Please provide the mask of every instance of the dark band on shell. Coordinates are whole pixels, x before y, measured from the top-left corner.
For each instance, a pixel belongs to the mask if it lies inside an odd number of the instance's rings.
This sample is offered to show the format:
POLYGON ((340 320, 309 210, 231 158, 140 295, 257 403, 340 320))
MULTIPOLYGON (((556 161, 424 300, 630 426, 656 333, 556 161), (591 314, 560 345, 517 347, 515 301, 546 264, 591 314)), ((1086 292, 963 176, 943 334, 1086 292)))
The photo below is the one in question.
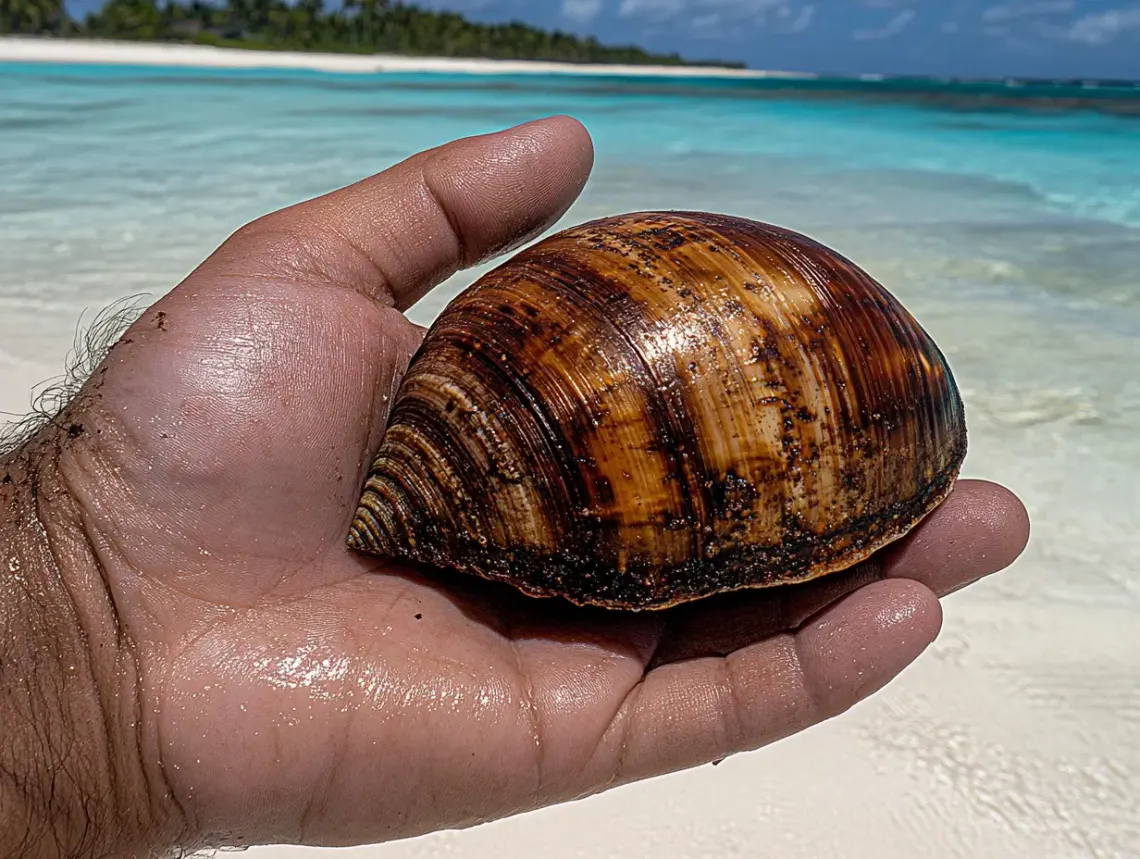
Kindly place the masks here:
POLYGON ((538 242, 480 279, 451 303, 431 327, 398 392, 349 537, 353 548, 503 580, 532 595, 559 595, 579 604, 657 609, 724 591, 802 581, 851 566, 908 531, 948 495, 967 449, 963 407, 945 358, 918 323, 893 296, 849 260, 802 234, 721 214, 669 212, 626 215, 585 224, 538 242))

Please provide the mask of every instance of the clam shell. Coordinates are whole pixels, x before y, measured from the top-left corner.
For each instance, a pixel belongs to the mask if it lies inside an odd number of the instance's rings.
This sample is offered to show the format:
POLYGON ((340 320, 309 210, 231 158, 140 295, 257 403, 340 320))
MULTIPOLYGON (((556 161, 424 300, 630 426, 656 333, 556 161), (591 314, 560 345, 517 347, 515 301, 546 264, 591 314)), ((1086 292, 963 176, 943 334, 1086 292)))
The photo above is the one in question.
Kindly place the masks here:
POLYGON ((852 566, 906 533, 949 494, 967 449, 963 405, 945 358, 925 331, 895 298, 856 265, 808 237, 773 226, 713 213, 635 213, 588 223, 546 238, 484 276, 451 303, 431 327, 397 395, 348 540, 353 548, 506 581, 530 595, 558 595, 576 603, 635 609, 661 608, 721 592, 799 582, 852 566))

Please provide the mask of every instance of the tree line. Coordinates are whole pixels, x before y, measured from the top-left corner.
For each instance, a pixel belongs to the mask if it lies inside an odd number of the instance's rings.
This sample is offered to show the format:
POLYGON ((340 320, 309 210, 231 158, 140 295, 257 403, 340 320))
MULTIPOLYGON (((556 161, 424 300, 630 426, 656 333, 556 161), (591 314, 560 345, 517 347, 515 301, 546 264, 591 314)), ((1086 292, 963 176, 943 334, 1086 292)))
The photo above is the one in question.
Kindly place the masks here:
MULTIPOLYGON (((607 46, 592 37, 583 38, 557 31, 548 31, 517 22, 491 24, 475 23, 454 12, 426 10, 393 0, 341 0, 340 6, 326 6, 324 0, 221 0, 215 3, 198 0, 110 0, 80 21, 70 17, 63 0, 0 0, 0 33, 70 37, 183 42, 258 49, 371 53, 595 63, 689 65, 677 54, 653 54, 635 46, 607 46)), ((710 62, 701 64, 742 68, 742 63, 710 62)))

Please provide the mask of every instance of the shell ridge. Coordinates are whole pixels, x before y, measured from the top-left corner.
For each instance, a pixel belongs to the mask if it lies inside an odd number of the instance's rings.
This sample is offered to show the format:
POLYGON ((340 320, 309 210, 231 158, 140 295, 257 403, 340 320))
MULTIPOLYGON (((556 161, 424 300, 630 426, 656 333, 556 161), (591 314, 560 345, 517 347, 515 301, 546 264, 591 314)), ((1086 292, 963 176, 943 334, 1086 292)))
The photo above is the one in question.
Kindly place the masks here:
POLYGON ((714 500, 705 484, 708 468, 702 460, 699 443, 692 433, 692 421, 686 418, 693 408, 688 402, 672 402, 665 396, 666 392, 683 393, 685 386, 673 362, 653 362, 646 353, 645 341, 660 339, 651 326, 639 322, 646 307, 626 292, 608 273, 594 268, 589 282, 567 276, 558 278, 547 273, 547 278, 596 313, 598 320, 627 345, 631 357, 637 360, 650 385, 645 393, 649 416, 667 435, 657 450, 669 457, 682 492, 681 518, 689 523, 694 549, 698 554, 703 552, 706 540, 703 529, 711 524, 711 512, 714 500), (603 303, 589 287, 600 283, 610 289, 616 298, 615 304, 603 303), (616 303, 633 312, 620 314, 623 324, 619 324, 616 303), (668 370, 670 376, 666 379, 662 370, 668 370))
MULTIPOLYGON (((719 268, 683 253, 685 248, 718 243, 728 248, 732 245, 713 225, 686 224, 685 233, 670 241, 669 248, 679 256, 670 259, 671 273, 679 277, 681 288, 694 293, 694 304, 684 323, 705 343, 716 343, 724 364, 712 369, 726 373, 726 385, 744 393, 750 407, 731 409, 728 413, 717 407, 713 439, 703 440, 697 434, 695 441, 701 485, 705 490, 707 514, 700 523, 702 532, 697 554, 707 558, 733 543, 741 522, 737 517, 758 511, 731 510, 731 506, 746 507, 740 496, 755 491, 754 482, 738 473, 746 467, 750 470, 760 467, 746 455, 739 440, 734 438, 731 429, 745 430, 762 409, 761 397, 757 395, 744 371, 729 333, 729 320, 723 316, 722 292, 700 288, 711 277, 724 277, 719 268), (727 456, 717 456, 715 450, 704 450, 712 441, 719 441, 729 451, 727 456), (721 468, 724 459, 739 464, 734 468, 721 468), (748 487, 745 493, 738 491, 743 484, 748 487)), ((700 400, 700 387, 678 376, 677 397, 683 402, 686 415, 697 416, 708 409, 700 400)), ((679 233, 676 224, 667 223, 652 232, 652 239, 646 240, 643 233, 630 240, 641 249, 655 250, 661 234, 679 233)), ((674 360, 674 372, 680 374, 674 360)))
MULTIPOLYGON (((794 242, 795 234, 764 224, 747 225, 737 221, 733 226, 741 235, 729 236, 723 223, 714 223, 709 229, 733 250, 738 269, 764 285, 781 282, 796 288, 791 293, 776 287, 758 294, 739 278, 742 302, 758 319, 757 333, 762 335, 763 351, 752 359, 765 368, 765 396, 752 398, 754 412, 759 414, 766 400, 775 399, 783 429, 778 443, 785 476, 783 483, 768 490, 781 492, 780 521, 786 541, 800 540, 806 524, 800 517, 820 518, 821 497, 828 497, 829 480, 813 463, 825 454, 842 463, 840 447, 835 443, 834 422, 826 419, 827 402, 834 392, 822 371, 823 364, 832 368, 832 376, 839 375, 826 349, 812 347, 816 332, 809 328, 810 319, 821 314, 825 299, 817 285, 818 269, 803 265, 804 255, 794 242)), ((814 525, 807 530, 817 534, 814 525)))
POLYGON ((406 546, 422 560, 429 560, 445 550, 437 534, 456 535, 463 533, 465 519, 476 502, 464 481, 464 476, 478 473, 477 465, 466 446, 452 441, 453 428, 448 421, 440 420, 424 401, 413 396, 414 385, 406 387, 407 395, 394 405, 388 434, 368 483, 383 480, 389 491, 397 493, 400 500, 390 502, 398 514, 392 518, 400 525, 400 533, 391 535, 398 545, 406 546), (445 464, 447 474, 439 474, 440 462, 445 464), (446 477, 452 478, 446 487, 440 480, 446 477))
MULTIPOLYGON (((745 306, 751 309, 764 324, 771 321, 760 313, 773 316, 779 324, 775 326, 759 324, 753 330, 763 337, 766 352, 774 349, 775 355, 757 356, 756 360, 767 368, 764 397, 754 394, 737 362, 738 374, 749 393, 754 413, 760 414, 766 401, 779 392, 778 405, 785 431, 779 440, 780 452, 786 466, 788 478, 778 489, 783 499, 781 506, 784 533, 790 537, 798 526, 794 514, 797 509, 806 505, 811 490, 798 464, 806 441, 802 428, 795 425, 793 417, 808 406, 802 400, 803 391, 794 391, 788 376, 786 348, 780 337, 793 338, 796 357, 804 360, 809 352, 798 333, 801 326, 784 296, 778 292, 762 299, 747 300, 753 296, 744 296, 745 306), (773 361, 784 366, 772 367, 773 361)), ((728 247, 735 245, 736 261, 747 265, 750 273, 763 283, 771 280, 769 269, 776 267, 787 281, 811 287, 796 265, 789 266, 773 249, 783 240, 784 231, 767 224, 747 222, 731 218, 716 218, 705 229, 728 247), (733 228, 739 235, 734 238, 726 233, 733 228), (773 238, 767 245, 760 240, 773 238)), ((741 278, 736 288, 745 289, 741 278)))
MULTIPOLYGON (((505 429, 517 455, 523 448, 536 455, 535 461, 549 463, 552 474, 541 476, 535 492, 547 506, 547 519, 556 533, 572 523, 572 518, 554 496, 549 487, 552 480, 566 492, 570 507, 578 507, 588 502, 588 490, 577 471, 558 465, 564 463, 563 451, 572 451, 574 447, 561 431, 558 421, 548 413, 540 398, 522 375, 514 371, 510 361, 498 361, 490 349, 466 349, 461 345, 455 345, 458 351, 467 355, 472 367, 481 367, 487 377, 498 380, 517 402, 525 406, 525 414, 536 423, 535 433, 527 433, 516 415, 501 401, 482 404, 483 409, 493 410, 510 419, 505 429), (544 450, 533 450, 536 443, 544 450)), ((472 465, 469 473, 480 482, 481 495, 488 495, 489 485, 481 476, 481 471, 472 465)), ((532 480, 536 478, 533 465, 524 461, 521 466, 532 480)))

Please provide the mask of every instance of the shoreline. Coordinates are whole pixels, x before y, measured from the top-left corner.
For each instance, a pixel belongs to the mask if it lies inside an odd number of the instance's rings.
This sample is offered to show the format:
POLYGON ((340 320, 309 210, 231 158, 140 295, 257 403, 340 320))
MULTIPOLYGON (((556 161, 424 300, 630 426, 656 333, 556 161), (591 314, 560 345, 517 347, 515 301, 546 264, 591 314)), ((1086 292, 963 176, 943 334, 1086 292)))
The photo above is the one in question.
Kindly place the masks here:
POLYGON ((668 66, 570 63, 476 58, 423 57, 381 54, 369 55, 226 48, 180 43, 0 36, 0 62, 186 67, 229 69, 273 69, 365 74, 398 73, 429 73, 481 75, 512 74, 642 77, 646 78, 813 79, 812 74, 769 70, 733 69, 704 66, 668 66))

